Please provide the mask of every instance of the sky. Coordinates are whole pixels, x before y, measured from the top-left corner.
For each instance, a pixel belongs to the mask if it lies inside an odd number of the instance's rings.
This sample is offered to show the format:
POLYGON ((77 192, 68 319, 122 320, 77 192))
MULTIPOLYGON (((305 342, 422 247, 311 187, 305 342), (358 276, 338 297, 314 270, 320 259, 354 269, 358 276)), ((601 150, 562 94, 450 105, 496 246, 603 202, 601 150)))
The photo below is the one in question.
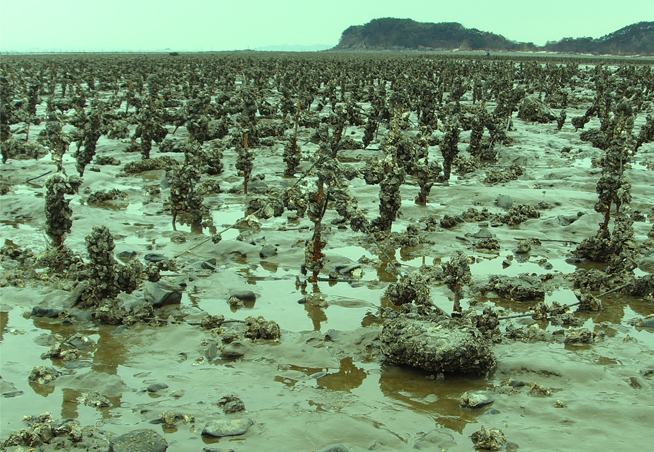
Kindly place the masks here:
POLYGON ((421 22, 458 22, 467 27, 500 34, 508 39, 540 45, 567 37, 599 37, 639 21, 654 21, 654 0, 601 1, 597 0, 422 0, 324 0, 319 2, 310 0, 114 0, 99 2, 87 0, 0 0, 0 51, 159 51, 169 49, 175 51, 215 51, 252 49, 283 45, 321 45, 328 48, 337 45, 342 32, 351 25, 363 25, 373 19, 385 17, 408 18, 421 22))

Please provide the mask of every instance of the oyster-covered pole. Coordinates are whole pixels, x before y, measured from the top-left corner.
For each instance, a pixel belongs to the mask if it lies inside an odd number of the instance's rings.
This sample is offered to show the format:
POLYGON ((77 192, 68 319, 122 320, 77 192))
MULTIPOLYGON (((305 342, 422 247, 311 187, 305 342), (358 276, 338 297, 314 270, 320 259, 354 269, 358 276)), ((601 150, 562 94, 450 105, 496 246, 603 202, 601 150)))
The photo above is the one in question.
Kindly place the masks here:
POLYGON ((85 295, 86 303, 96 303, 106 298, 113 299, 121 292, 116 283, 115 261, 113 253, 115 246, 114 240, 112 234, 106 226, 93 226, 93 232, 85 239, 90 260, 89 271, 89 276, 90 284, 87 292, 85 295))
POLYGON ((170 206, 173 217, 172 221, 173 229, 176 230, 176 223, 178 215, 182 214, 186 214, 190 216, 190 222, 193 230, 201 229, 203 217, 207 210, 203 203, 204 197, 198 189, 198 184, 200 180, 200 173, 197 167, 192 164, 186 164, 182 166, 175 168, 168 173, 168 179, 170 183, 170 206))
POLYGON ((462 288, 463 285, 468 284, 471 280, 471 273, 468 258, 466 254, 458 250, 451 258, 450 261, 442 265, 446 284, 450 290, 454 291, 454 304, 453 311, 460 313, 461 309, 460 303, 462 288))
POLYGON ((62 173, 58 172, 49 177, 45 182, 46 192, 45 203, 46 225, 46 233, 52 240, 55 247, 60 247, 64 245, 65 235, 71 232, 72 222, 72 210, 69 205, 70 201, 64 196, 75 194, 82 182, 81 178, 75 176, 67 177, 62 173))
POLYGON ((285 176, 292 176, 294 175, 301 160, 301 148, 297 142, 298 131, 301 102, 298 102, 293 136, 291 138, 287 143, 284 149, 283 159, 286 164, 285 176))
POLYGON ((243 184, 244 194, 248 194, 248 184, 253 168, 254 154, 248 147, 248 141, 249 129, 244 129, 242 132, 242 140, 240 137, 236 137, 235 144, 237 155, 236 169, 239 171, 239 175, 243 176, 244 180, 243 184))

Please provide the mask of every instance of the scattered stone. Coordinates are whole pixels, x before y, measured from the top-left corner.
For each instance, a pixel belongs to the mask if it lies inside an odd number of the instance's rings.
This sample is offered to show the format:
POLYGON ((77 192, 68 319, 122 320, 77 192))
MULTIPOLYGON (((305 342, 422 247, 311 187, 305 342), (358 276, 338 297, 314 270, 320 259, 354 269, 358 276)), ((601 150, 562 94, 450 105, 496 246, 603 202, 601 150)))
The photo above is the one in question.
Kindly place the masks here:
POLYGON ((327 303, 324 295, 319 293, 309 293, 306 297, 299 300, 298 301, 299 304, 306 304, 312 306, 323 307, 327 307, 329 303, 327 303))
POLYGON ((277 255, 277 247, 276 247, 272 245, 264 245, 261 249, 259 253, 260 258, 264 259, 267 258, 277 255))
POLYGON ((583 212, 579 212, 577 215, 565 216, 561 215, 557 216, 557 222, 562 226, 568 226, 576 221, 582 216, 585 214, 583 212))
POLYGON ((61 308, 52 307, 48 306, 35 306, 32 308, 31 317, 54 318, 58 318, 65 311, 61 308))
POLYGON ((159 281, 160 282, 154 282, 146 281, 144 284, 144 294, 146 301, 150 303, 155 308, 160 308, 167 305, 181 304, 182 292, 179 287, 159 281))
POLYGON ((483 424, 478 432, 472 433, 471 438, 474 444, 474 448, 480 450, 485 450, 498 451, 504 449, 506 442, 506 438, 502 431, 498 429, 489 429, 483 424))
POLYGON ((599 311, 602 307, 602 303, 600 299, 593 296, 590 292, 579 289, 575 289, 573 293, 579 301, 578 311, 599 311))
POLYGON ((230 420, 216 420, 208 422, 202 432, 203 436, 215 437, 236 436, 246 433, 254 423, 251 419, 234 419, 230 420))
POLYGON ((249 215, 240 219, 235 223, 235 227, 241 230, 257 231, 261 229, 261 222, 253 215, 249 215))
POLYGON ((460 405, 465 407, 472 408, 480 408, 488 405, 494 403, 494 397, 495 393, 491 391, 470 391, 463 393, 460 399, 460 405))
POLYGON ((359 279, 363 276, 363 272, 361 264, 357 263, 358 264, 354 264, 345 266, 336 266, 336 270, 339 274, 350 277, 359 279))
POLYGON ((556 400, 555 404, 554 405, 555 408, 565 408, 567 405, 563 402, 560 400, 556 400))
POLYGON ((48 384, 54 381, 60 374, 57 370, 52 367, 44 366, 35 366, 29 375, 28 379, 31 383, 42 384, 40 385, 48 384))
POLYGON ((520 254, 526 254, 530 252, 531 250, 531 241, 529 240, 520 240, 517 245, 517 247, 515 251, 515 253, 520 254))
POLYGON ((476 249, 484 249, 492 251, 498 251, 500 248, 499 242, 496 238, 492 238, 490 239, 484 239, 476 241, 474 245, 476 249))
POLYGON ((461 223, 465 221, 462 217, 458 216, 454 217, 451 216, 446 214, 440 221, 440 225, 441 227, 446 229, 450 229, 461 223))
POLYGON ((214 316, 208 314, 202 317, 201 323, 201 327, 207 329, 213 329, 218 328, 221 326, 225 319, 224 315, 219 314, 214 316))
POLYGON ((592 332, 586 329, 568 329, 566 332, 564 342, 566 345, 577 344, 589 344, 594 342, 596 335, 592 332))
POLYGON ((247 350, 247 346, 243 343, 239 341, 233 341, 224 347, 221 353, 221 357, 227 359, 237 359, 243 357, 247 350))
POLYGON ((45 413, 38 416, 25 416, 24 420, 29 427, 10 434, 6 440, 0 443, 0 449, 18 452, 40 450, 71 450, 78 448, 88 450, 108 450, 109 442, 100 431, 91 427, 81 427, 78 421, 69 419, 54 421, 49 413, 45 413), (44 445, 51 445, 51 447, 43 448, 44 445))
POLYGON ((144 259, 149 262, 156 263, 168 260, 169 259, 165 256, 161 254, 155 253, 149 253, 144 256, 144 259))
POLYGON ((256 295, 253 291, 247 290, 242 290, 238 291, 235 291, 230 294, 230 298, 234 297, 240 300, 245 302, 248 301, 256 301, 256 295))
POLYGON ((134 251, 122 251, 116 255, 117 258, 123 262, 127 262, 131 260, 136 257, 137 253, 134 251))
POLYGON ((552 392, 552 389, 544 386, 541 386, 537 384, 533 384, 530 389, 528 393, 528 395, 535 396, 540 396, 547 397, 551 396, 552 392))
POLYGON ((216 270, 217 261, 215 258, 211 258, 201 263, 201 268, 204 269, 214 271, 216 270))
POLYGON ((218 356, 218 347, 216 343, 212 342, 206 350, 205 353, 206 358, 211 362, 212 361, 218 356))
POLYGON ((185 235, 181 232, 174 232, 170 237, 170 241, 177 244, 181 244, 186 242, 187 240, 185 235))
POLYGON ((642 318, 637 318, 630 321, 629 322, 631 325, 642 328, 654 328, 654 315, 649 315, 649 316, 642 318))
POLYGON ((153 384, 152 384, 147 387, 147 391, 151 393, 155 393, 159 391, 159 390, 166 389, 170 386, 164 383, 155 383, 153 384))
POLYGON ((244 302, 240 299, 236 297, 233 296, 228 299, 228 303, 233 310, 237 310, 241 308, 246 307, 245 306, 244 302))
POLYGON ((514 204, 508 211, 505 215, 501 215, 498 219, 503 223, 510 226, 516 226, 531 218, 540 218, 540 212, 530 205, 524 204, 514 204))
POLYGON ((338 444, 330 446, 323 450, 323 452, 349 452, 348 448, 342 444, 338 444))
POLYGON ((511 196, 507 195, 499 194, 496 200, 496 205, 501 208, 508 210, 513 206, 514 202, 513 198, 511 196))
POLYGON ((524 342, 530 342, 543 341, 547 342, 552 341, 552 333, 548 331, 541 329, 537 323, 519 328, 516 328, 513 324, 507 325, 505 334, 506 338, 518 340, 524 342))
POLYGON ((168 447, 168 443, 162 436, 152 429, 138 429, 119 436, 112 440, 110 446, 110 452, 165 452, 168 447))
POLYGON ((168 410, 165 410, 162 414, 160 420, 164 425, 168 427, 172 427, 175 426, 176 422, 181 419, 182 419, 182 416, 177 414, 176 412, 168 410))
POLYGON ((118 199, 122 199, 124 200, 128 198, 127 192, 113 188, 107 191, 103 190, 100 190, 91 194, 87 200, 87 203, 90 205, 118 199))
POLYGON ((273 321, 266 321, 261 315, 257 318, 250 316, 245 319, 246 328, 245 333, 245 337, 252 339, 258 339, 279 340, 281 334, 281 330, 278 324, 273 321))
POLYGON ((483 240, 484 239, 490 239, 495 237, 493 233, 487 228, 480 228, 476 233, 472 234, 466 234, 466 236, 471 238, 483 240))
POLYGON ((11 398, 23 395, 23 391, 17 390, 16 386, 11 382, 4 380, 0 375, 0 391, 3 398, 11 398))
POLYGON ((244 404, 242 400, 236 396, 231 394, 221 398, 218 402, 219 406, 223 407, 223 412, 226 414, 232 414, 238 412, 245 411, 246 409, 244 404))
POLYGON ((112 405, 108 398, 92 390, 84 399, 84 405, 98 408, 111 407, 112 405))

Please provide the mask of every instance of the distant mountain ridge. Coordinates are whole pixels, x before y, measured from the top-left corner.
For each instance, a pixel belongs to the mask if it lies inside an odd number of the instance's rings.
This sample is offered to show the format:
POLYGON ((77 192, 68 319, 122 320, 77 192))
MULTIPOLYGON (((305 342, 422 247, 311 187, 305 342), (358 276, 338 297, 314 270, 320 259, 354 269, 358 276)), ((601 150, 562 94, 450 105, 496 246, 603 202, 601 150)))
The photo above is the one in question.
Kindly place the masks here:
POLYGON ((516 51, 542 51, 626 55, 654 55, 654 22, 641 22, 624 27, 612 33, 597 39, 587 37, 581 38, 565 38, 559 41, 549 42, 544 46, 540 47, 530 43, 512 41, 501 35, 465 27, 458 23, 423 23, 408 19, 383 18, 375 19, 364 25, 348 27, 342 34, 339 44, 332 50, 493 50, 516 51))

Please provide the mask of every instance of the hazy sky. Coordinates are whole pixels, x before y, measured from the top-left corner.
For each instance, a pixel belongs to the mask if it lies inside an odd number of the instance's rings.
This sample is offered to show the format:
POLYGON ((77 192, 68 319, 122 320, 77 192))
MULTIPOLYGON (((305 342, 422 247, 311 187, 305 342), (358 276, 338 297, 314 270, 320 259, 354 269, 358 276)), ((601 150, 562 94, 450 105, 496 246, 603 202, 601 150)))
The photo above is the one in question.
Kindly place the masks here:
POLYGON ((337 44, 343 30, 352 25, 362 25, 377 17, 409 18, 422 22, 458 22, 467 27, 501 34, 509 39, 542 45, 549 40, 558 40, 564 37, 599 37, 636 22, 654 20, 654 0, 538 0, 347 0, 248 0, 113 0, 100 2, 89 0, 0 0, 0 51, 20 51, 34 48, 67 51, 131 50, 148 51, 167 49, 186 51, 232 50, 263 47, 273 45, 307 45, 322 44, 330 47, 337 44))

